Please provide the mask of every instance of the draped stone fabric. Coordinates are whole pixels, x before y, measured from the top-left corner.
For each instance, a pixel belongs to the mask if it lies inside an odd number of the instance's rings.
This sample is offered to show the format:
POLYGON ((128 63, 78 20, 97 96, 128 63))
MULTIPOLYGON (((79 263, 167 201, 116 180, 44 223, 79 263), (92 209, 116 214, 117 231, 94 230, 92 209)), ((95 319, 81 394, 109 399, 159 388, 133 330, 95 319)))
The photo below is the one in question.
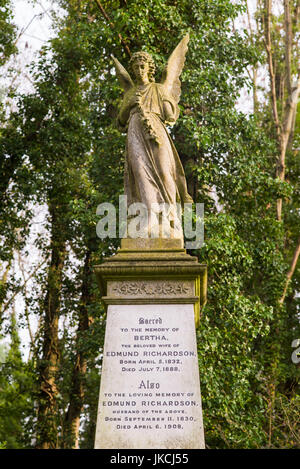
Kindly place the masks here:
POLYGON ((171 237, 183 238, 181 222, 181 216, 178 209, 186 203, 193 203, 192 199, 188 192, 183 168, 178 154, 167 130, 165 125, 175 123, 179 114, 178 102, 180 97, 181 89, 179 78, 184 64, 189 38, 188 33, 179 43, 170 56, 164 70, 162 83, 156 83, 154 78, 155 66, 153 59, 147 52, 140 51, 133 54, 129 64, 134 76, 134 80, 118 60, 113 56, 117 76, 125 92, 121 108, 118 117, 118 124, 122 130, 127 130, 126 156, 124 188, 129 208, 135 204, 142 204, 144 212, 142 223, 147 233, 152 237, 152 227, 158 225, 167 230, 165 238, 169 236, 168 226, 173 230, 171 237), (160 213, 156 206, 163 206, 163 217, 156 216, 160 213), (156 215, 152 215, 156 210, 156 215), (168 223, 163 222, 167 219, 168 223))
POLYGON ((183 168, 178 154, 165 125, 167 121, 164 112, 164 102, 168 102, 172 108, 174 122, 178 114, 178 107, 172 98, 168 96, 162 84, 152 82, 145 85, 135 86, 130 91, 130 96, 124 97, 122 114, 128 112, 127 131, 126 162, 124 179, 125 193, 128 198, 128 204, 142 202, 150 209, 152 203, 165 203, 175 205, 177 201, 182 205, 186 202, 192 203, 192 199, 188 192, 183 168), (131 98, 135 98, 139 103, 130 109, 131 98))

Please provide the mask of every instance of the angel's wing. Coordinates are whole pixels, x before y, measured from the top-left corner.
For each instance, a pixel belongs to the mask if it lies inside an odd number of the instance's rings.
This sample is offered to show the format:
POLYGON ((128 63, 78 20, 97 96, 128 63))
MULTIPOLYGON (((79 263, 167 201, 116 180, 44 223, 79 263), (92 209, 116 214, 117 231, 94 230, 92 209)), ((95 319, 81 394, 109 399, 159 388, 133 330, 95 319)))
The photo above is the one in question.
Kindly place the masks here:
POLYGON ((116 73, 120 83, 125 92, 126 92, 131 88, 134 86, 133 82, 129 74, 120 62, 113 56, 111 57, 113 58, 115 65, 116 73))
POLYGON ((172 53, 169 58, 166 66, 164 70, 163 75, 162 83, 166 88, 167 92, 172 96, 178 104, 181 92, 181 83, 179 77, 182 71, 184 65, 186 52, 187 52, 189 39, 189 34, 187 34, 179 43, 172 53))

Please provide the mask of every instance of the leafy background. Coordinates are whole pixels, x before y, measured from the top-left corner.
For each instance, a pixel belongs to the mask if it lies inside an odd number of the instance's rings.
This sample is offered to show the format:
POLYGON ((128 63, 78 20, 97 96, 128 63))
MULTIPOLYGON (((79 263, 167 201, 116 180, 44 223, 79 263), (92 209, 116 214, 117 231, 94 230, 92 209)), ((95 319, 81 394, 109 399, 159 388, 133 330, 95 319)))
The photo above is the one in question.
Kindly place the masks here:
POLYGON ((294 0, 277 3, 271 10, 269 1, 252 2, 221 0, 104 0, 51 1, 52 35, 25 71, 18 50, 19 33, 14 23, 12 2, 0 1, 0 66, 9 79, 2 92, 0 137, 1 265, 0 293, 2 334, 0 388, 0 441, 3 448, 93 448, 105 324, 105 317, 92 269, 93 265, 116 251, 119 240, 100 240, 96 235, 96 208, 100 202, 116 202, 122 193, 125 138, 114 125, 122 96, 113 68, 111 53, 126 66, 132 52, 142 49, 152 53, 157 65, 157 79, 170 52, 186 32, 190 32, 190 45, 182 78, 181 115, 171 134, 184 166, 190 191, 195 201, 205 203, 205 242, 202 248, 191 253, 208 264, 208 300, 197 333, 205 432, 207 448, 299 448, 299 366, 291 361, 291 341, 299 337, 299 177, 299 115, 292 101, 297 85, 299 26, 299 4, 294 0), (247 113, 241 111, 246 89, 254 103, 247 113), (21 353, 24 330, 29 335, 27 354, 21 353), (25 74, 30 78, 30 90, 21 89, 25 74), (292 123, 287 134, 286 124, 290 115, 292 123))

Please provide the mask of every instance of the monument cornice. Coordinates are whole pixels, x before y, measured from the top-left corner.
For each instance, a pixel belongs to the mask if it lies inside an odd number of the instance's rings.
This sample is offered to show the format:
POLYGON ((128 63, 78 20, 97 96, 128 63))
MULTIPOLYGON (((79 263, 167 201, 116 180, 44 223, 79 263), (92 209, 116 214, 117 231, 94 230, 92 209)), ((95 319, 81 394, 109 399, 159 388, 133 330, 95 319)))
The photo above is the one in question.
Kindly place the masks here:
POLYGON ((116 255, 104 260, 103 264, 95 265, 94 269, 104 305, 115 304, 163 304, 167 303, 174 304, 193 304, 194 308, 196 326, 199 326, 200 313, 206 303, 207 283, 207 265, 199 263, 197 257, 188 255, 181 245, 181 240, 171 239, 136 240, 126 239, 121 241, 121 247, 116 255), (153 290, 155 282, 159 282, 161 289, 164 282, 170 285, 162 292, 153 290), (188 281, 189 291, 179 291, 178 285, 188 281), (112 285, 124 285, 118 289, 112 289, 112 285))

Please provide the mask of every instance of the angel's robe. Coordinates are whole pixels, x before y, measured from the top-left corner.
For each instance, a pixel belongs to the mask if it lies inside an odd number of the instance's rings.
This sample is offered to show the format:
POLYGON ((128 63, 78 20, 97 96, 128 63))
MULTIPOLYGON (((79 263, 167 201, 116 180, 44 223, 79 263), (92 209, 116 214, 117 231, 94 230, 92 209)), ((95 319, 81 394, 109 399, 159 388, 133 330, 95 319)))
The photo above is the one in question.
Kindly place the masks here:
POLYGON ((176 202, 182 204, 194 202, 188 192, 183 168, 178 154, 165 125, 169 121, 176 121, 178 114, 178 105, 166 92, 162 84, 152 82, 146 85, 136 86, 125 95, 119 118, 119 124, 127 126, 126 160, 124 176, 124 186, 128 204, 140 202, 146 205, 147 209, 151 210, 152 204, 158 204, 165 203, 175 206, 176 202), (131 99, 133 95, 137 98, 138 104, 130 108, 131 99), (164 102, 168 103, 169 115, 166 116, 164 102), (124 114, 126 118, 126 124, 124 120, 124 114))

